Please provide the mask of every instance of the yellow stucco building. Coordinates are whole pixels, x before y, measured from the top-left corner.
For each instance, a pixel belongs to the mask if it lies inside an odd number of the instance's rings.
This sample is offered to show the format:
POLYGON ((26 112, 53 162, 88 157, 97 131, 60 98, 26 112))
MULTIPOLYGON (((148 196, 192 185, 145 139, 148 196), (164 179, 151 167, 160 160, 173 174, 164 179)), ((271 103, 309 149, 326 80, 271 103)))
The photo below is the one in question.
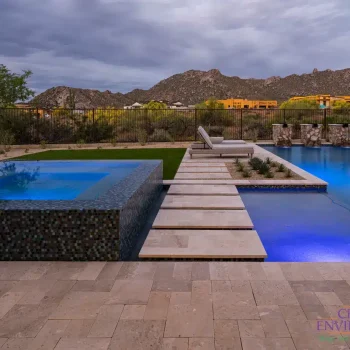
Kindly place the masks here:
POLYGON ((320 106, 324 106, 328 108, 330 108, 331 107, 333 102, 338 101, 344 101, 348 103, 350 103, 350 96, 332 96, 328 94, 327 94, 322 95, 302 96, 298 96, 290 98, 290 101, 295 101, 307 99, 316 101, 320 106))
POLYGON ((223 100, 219 100, 217 101, 223 104, 225 109, 233 108, 234 109, 253 109, 257 108, 266 109, 277 108, 277 101, 271 100, 258 100, 238 99, 227 99, 223 100))

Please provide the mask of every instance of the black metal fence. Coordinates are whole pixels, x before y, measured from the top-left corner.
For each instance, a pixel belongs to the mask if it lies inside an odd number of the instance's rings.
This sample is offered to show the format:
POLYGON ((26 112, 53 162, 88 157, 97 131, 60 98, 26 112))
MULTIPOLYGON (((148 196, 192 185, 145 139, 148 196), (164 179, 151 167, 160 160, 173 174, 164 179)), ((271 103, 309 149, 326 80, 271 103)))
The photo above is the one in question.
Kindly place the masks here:
POLYGON ((144 141, 151 142, 194 141, 198 139, 196 130, 200 124, 208 131, 211 136, 223 136, 228 139, 272 140, 272 124, 288 123, 293 125, 293 139, 300 139, 300 124, 318 123, 323 125, 323 137, 327 140, 329 124, 350 123, 350 110, 315 109, 301 110, 263 109, 226 109, 222 110, 176 109, 157 110, 139 109, 128 110, 120 109, 60 109, 48 110, 40 108, 30 109, 0 109, 0 143, 4 143, 9 137, 14 144, 37 144, 41 142, 56 143, 136 142, 144 141))

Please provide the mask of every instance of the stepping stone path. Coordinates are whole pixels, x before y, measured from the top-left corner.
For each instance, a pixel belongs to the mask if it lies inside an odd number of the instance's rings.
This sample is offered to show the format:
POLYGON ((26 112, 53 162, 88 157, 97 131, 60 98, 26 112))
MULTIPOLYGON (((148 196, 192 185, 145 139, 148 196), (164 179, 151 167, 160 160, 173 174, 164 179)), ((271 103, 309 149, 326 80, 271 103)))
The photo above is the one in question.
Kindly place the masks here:
POLYGON ((176 175, 174 180, 191 180, 190 184, 181 183, 172 184, 153 223, 152 227, 138 256, 143 259, 207 259, 218 260, 222 259, 245 260, 263 260, 267 255, 248 213, 227 169, 220 158, 207 160, 199 159, 190 159, 187 152, 176 175), (203 183, 204 179, 218 180, 219 184, 203 183))

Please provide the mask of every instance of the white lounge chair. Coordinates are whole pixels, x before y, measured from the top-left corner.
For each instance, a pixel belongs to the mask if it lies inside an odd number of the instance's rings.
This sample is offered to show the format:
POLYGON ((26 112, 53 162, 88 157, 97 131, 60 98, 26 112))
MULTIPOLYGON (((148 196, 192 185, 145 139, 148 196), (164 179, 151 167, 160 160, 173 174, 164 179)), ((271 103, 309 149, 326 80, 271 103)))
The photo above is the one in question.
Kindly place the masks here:
POLYGON ((198 132, 205 143, 202 148, 193 147, 188 151, 192 159, 192 154, 203 154, 214 155, 218 154, 221 157, 223 154, 228 155, 237 155, 248 154, 251 158, 254 152, 254 147, 246 144, 247 143, 241 144, 227 144, 229 143, 221 144, 213 144, 209 136, 202 127, 198 127, 198 132))
POLYGON ((213 144, 245 144, 247 143, 243 140, 224 140, 224 137, 210 137, 203 127, 201 126, 198 127, 198 133, 200 129, 201 131, 200 135, 202 134, 206 134, 210 139, 213 144))

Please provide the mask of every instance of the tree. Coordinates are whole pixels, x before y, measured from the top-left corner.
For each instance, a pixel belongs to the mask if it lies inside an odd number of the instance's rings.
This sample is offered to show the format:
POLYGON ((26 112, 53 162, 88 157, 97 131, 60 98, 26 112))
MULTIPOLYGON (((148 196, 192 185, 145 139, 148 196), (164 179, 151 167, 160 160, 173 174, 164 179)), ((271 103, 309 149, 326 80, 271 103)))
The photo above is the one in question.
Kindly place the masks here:
POLYGON ((194 107, 197 109, 211 109, 209 110, 218 109, 224 109, 224 104, 220 102, 216 99, 212 97, 208 99, 208 100, 198 104, 194 107))
POLYGON ((167 109, 167 105, 164 103, 152 100, 152 101, 149 102, 142 107, 146 109, 152 109, 150 110, 157 109, 167 109))
POLYGON ((305 99, 293 101, 289 100, 282 103, 280 107, 280 109, 319 109, 320 107, 317 101, 305 98, 305 99))
POLYGON ((0 108, 11 107, 18 101, 25 101, 29 98, 34 96, 35 92, 27 87, 27 80, 32 74, 32 72, 28 70, 23 71, 23 74, 21 75, 12 72, 4 65, 0 64, 0 108))
POLYGON ((348 101, 342 100, 335 100, 332 104, 332 109, 336 110, 349 109, 350 109, 350 103, 346 102, 348 101))

